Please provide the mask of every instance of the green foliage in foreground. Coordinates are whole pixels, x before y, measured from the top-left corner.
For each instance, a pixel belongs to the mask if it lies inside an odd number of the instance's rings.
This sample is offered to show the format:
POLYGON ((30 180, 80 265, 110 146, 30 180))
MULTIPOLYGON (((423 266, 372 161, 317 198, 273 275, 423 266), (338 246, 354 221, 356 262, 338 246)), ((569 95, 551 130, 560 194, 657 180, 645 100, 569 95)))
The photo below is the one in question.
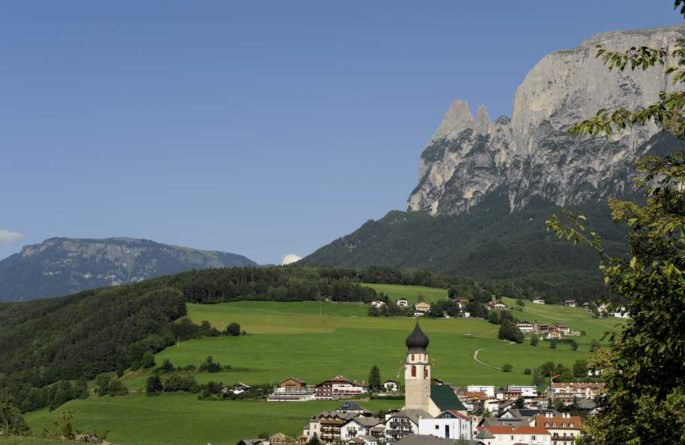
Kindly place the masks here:
MULTIPOLYGON (((599 445, 619 443, 664 445, 685 442, 685 149, 665 157, 646 157, 638 162, 639 176, 635 183, 647 199, 644 205, 629 201, 609 200, 615 221, 623 221, 628 225, 629 258, 618 258, 607 254, 600 235, 585 226, 585 217, 570 214, 567 221, 554 216, 547 225, 560 236, 596 249, 602 257, 601 269, 611 290, 624 299, 631 317, 622 331, 613 335, 610 349, 600 349, 593 354, 591 366, 602 370, 608 393, 599 405, 600 413, 588 422, 588 443, 599 445)), ((664 71, 679 88, 674 92, 662 92, 657 103, 638 110, 619 109, 612 112, 600 110, 595 117, 579 124, 571 130, 577 134, 606 135, 654 122, 681 140, 685 139, 685 64, 685 39, 679 39, 673 48, 631 48, 623 52, 609 51, 600 45, 597 54, 609 67, 623 70, 627 67, 646 69, 670 63, 664 71)), ((673 3, 685 13, 685 1, 677 0, 673 3)))

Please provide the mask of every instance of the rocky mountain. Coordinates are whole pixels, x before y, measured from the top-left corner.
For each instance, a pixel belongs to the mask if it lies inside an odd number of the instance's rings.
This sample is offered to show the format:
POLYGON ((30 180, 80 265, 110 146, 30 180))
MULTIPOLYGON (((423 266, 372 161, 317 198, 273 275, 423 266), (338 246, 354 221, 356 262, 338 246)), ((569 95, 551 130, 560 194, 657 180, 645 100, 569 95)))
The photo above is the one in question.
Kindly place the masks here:
POLYGON ((113 286, 140 281, 154 277, 194 269, 251 266, 257 265, 247 257, 231 253, 199 250, 162 244, 147 240, 127 238, 87 239, 51 238, 39 244, 25 246, 21 252, 0 261, 0 301, 22 300, 70 294, 86 289, 107 286, 113 286))
POLYGON ((325 246, 302 260, 303 264, 360 267, 364 266, 423 267, 455 275, 510 284, 528 293, 542 293, 553 298, 561 295, 590 298, 603 291, 595 254, 556 240, 544 231, 544 220, 565 206, 587 214, 614 252, 621 253, 625 231, 611 222, 606 200, 611 196, 631 196, 636 159, 648 153, 664 153, 684 148, 682 143, 652 124, 608 138, 575 137, 568 134, 569 127, 600 110, 623 106, 633 109, 654 103, 660 91, 673 88, 661 70, 610 72, 596 56, 596 44, 601 43, 610 49, 625 50, 634 46, 668 46, 685 34, 685 26, 598 34, 574 49, 555 52, 543 58, 528 74, 516 92, 511 118, 501 117, 491 121, 486 108, 481 106, 474 117, 465 101, 455 100, 421 155, 418 184, 408 198, 408 212, 391 212, 378 221, 369 221, 356 231, 325 246))
POLYGON ((618 107, 639 108, 655 102, 660 91, 672 89, 671 84, 661 70, 609 71, 602 61, 595 57, 597 44, 602 44, 612 50, 625 50, 631 47, 668 47, 685 34, 685 26, 597 34, 574 49, 555 52, 543 58, 527 75, 516 91, 511 118, 501 117, 492 122, 485 107, 481 106, 473 118, 466 103, 459 100, 454 102, 421 155, 419 183, 408 199, 408 210, 426 210, 433 214, 459 214, 467 211, 493 191, 502 191, 507 195, 510 210, 521 209, 536 195, 562 206, 575 205, 603 200, 609 196, 622 193, 632 187, 631 176, 636 160, 654 148, 660 131, 653 123, 609 138, 578 138, 568 135, 568 130, 573 124, 590 117, 598 110, 618 107))

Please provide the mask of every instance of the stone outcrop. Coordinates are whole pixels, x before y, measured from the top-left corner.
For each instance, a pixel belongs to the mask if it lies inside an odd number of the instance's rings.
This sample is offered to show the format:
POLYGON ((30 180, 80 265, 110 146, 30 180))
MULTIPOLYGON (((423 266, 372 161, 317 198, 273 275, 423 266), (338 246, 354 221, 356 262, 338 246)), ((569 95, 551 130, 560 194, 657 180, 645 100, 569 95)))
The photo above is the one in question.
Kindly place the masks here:
POLYGON ((563 206, 580 204, 622 193, 632 187, 632 176, 636 159, 653 149, 657 143, 668 140, 653 123, 609 138, 572 137, 566 132, 575 123, 593 116, 598 110, 619 107, 634 109, 656 102, 660 91, 674 88, 661 69, 616 72, 608 70, 601 59, 597 59, 595 45, 601 43, 613 50, 625 50, 633 46, 668 47, 685 34, 684 25, 643 30, 611 32, 597 35, 574 49, 555 52, 543 58, 528 74, 516 92, 511 119, 503 116, 491 122, 486 107, 480 107, 474 118, 465 102, 458 100, 454 102, 421 155, 419 183, 408 199, 408 210, 426 210, 433 214, 459 214, 467 211, 491 192, 502 191, 507 195, 511 211, 523 207, 536 195, 563 206))

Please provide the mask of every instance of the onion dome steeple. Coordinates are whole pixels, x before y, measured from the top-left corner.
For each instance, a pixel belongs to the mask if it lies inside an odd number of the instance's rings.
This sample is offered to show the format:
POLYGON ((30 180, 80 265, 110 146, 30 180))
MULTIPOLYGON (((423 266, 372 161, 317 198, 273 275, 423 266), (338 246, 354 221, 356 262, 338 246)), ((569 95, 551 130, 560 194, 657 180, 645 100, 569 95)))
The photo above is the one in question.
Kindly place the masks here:
POLYGON ((429 339, 423 332, 420 327, 418 320, 417 321, 415 328, 411 334, 407 337, 406 341, 406 345, 409 353, 410 352, 425 353, 429 344, 429 339))

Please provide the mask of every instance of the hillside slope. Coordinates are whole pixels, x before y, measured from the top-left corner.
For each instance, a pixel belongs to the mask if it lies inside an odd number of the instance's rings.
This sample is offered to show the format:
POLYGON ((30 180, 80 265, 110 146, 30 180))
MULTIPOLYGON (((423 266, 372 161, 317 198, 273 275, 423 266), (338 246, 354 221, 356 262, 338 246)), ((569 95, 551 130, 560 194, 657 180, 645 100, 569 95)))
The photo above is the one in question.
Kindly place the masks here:
POLYGON ((86 289, 130 283, 193 269, 252 266, 257 264, 243 256, 230 253, 199 250, 162 244, 147 240, 127 238, 87 239, 51 238, 40 244, 25 246, 21 252, 0 261, 0 301, 22 300, 71 294, 86 289))

